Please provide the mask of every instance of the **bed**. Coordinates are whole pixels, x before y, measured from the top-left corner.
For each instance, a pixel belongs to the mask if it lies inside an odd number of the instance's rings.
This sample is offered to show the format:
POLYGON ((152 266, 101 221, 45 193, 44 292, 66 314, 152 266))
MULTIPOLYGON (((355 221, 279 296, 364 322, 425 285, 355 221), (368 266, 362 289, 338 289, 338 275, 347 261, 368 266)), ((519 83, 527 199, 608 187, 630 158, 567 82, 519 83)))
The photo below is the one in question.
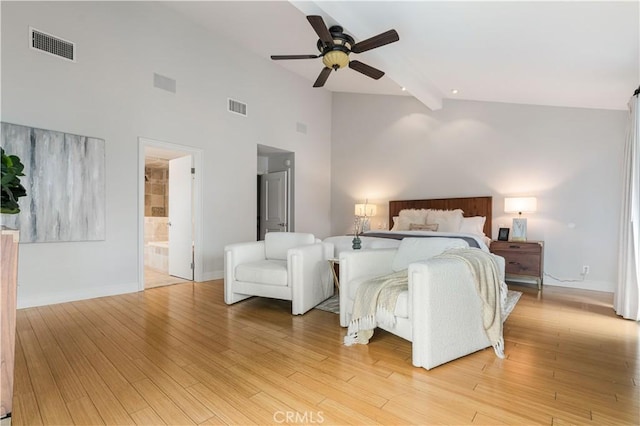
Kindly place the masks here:
MULTIPOLYGON (((488 245, 492 227, 492 197, 469 197, 461 198, 394 201, 389 202, 389 222, 392 227, 387 231, 375 231, 362 234, 362 250, 354 250, 350 247, 352 236, 329 237, 334 246, 339 265, 340 299, 340 325, 350 329, 355 300, 359 296, 358 287, 371 285, 376 279, 400 272, 408 267, 408 289, 401 292, 392 311, 380 317, 379 304, 375 326, 412 342, 412 362, 414 366, 429 369, 487 347, 493 346, 497 356, 504 357, 501 321, 498 341, 489 339, 483 320, 483 304, 476 288, 478 271, 472 272, 464 261, 441 255, 451 248, 460 248, 461 240, 466 241, 469 247, 477 247, 487 253, 482 255, 492 259, 496 269, 490 284, 494 295, 502 299, 497 306, 502 306, 508 292, 504 283, 504 259, 489 253, 488 245), (437 225, 445 231, 434 230, 410 229, 412 224, 428 226, 437 225), (390 313, 394 321, 384 320, 390 313), (472 226, 462 227, 463 222, 472 226)), ((344 343, 349 340, 349 332, 344 343)))
MULTIPOLYGON (((465 239, 471 247, 478 247, 485 251, 489 250, 489 246, 492 227, 492 196, 472 197, 389 201, 389 230, 373 230, 362 233, 360 237, 363 250, 395 248, 399 246, 401 239, 405 237, 444 237, 465 239), (426 209, 451 211, 462 210, 462 215, 465 219, 465 223, 472 222, 474 226, 470 229, 449 229, 445 231, 415 230, 394 226, 400 216, 408 211, 426 209)), ((334 255, 336 259, 340 257, 340 253, 352 250, 352 242, 353 236, 332 236, 323 241, 334 244, 335 250, 334 255)))

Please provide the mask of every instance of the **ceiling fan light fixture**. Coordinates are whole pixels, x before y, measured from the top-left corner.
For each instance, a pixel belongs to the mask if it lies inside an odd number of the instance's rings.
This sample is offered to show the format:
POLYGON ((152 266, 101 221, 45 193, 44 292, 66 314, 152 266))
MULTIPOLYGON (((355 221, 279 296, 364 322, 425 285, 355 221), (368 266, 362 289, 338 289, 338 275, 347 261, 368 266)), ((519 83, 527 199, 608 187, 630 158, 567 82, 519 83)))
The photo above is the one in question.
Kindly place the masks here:
POLYGON ((323 56, 322 61, 327 68, 337 69, 335 68, 343 68, 349 64, 349 59, 348 54, 340 50, 334 50, 329 52, 328 52, 323 56))

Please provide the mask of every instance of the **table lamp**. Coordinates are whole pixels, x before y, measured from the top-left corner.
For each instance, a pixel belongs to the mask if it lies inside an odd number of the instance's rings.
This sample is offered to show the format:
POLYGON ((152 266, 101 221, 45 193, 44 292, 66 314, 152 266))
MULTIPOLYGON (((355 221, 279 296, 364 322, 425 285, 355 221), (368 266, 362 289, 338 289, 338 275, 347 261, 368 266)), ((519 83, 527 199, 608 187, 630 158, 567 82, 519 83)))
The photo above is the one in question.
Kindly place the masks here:
POLYGON ((527 231, 527 219, 522 217, 522 212, 535 212, 537 209, 537 199, 534 197, 508 197, 503 201, 505 202, 504 209, 505 213, 518 213, 518 218, 513 218, 512 231, 512 241, 526 241, 527 239, 526 235, 527 231))

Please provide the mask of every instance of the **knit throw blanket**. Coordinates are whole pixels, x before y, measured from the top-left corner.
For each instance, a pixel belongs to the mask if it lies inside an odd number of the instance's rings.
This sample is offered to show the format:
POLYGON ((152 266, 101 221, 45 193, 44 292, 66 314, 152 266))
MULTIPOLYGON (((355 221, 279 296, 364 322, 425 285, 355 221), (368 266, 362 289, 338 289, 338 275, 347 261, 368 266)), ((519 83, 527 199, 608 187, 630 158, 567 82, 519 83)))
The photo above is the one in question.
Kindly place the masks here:
POLYGON ((404 270, 390 274, 373 278, 359 286, 356 293, 352 315, 352 319, 348 327, 347 334, 344 338, 344 344, 349 346, 355 343, 362 344, 367 344, 378 324, 389 326, 395 325, 395 318, 394 311, 398 296, 408 289, 408 270, 404 270))
POLYGON ((497 263, 490 254, 479 249, 470 248, 466 249, 450 250, 435 257, 442 258, 457 259, 462 261, 467 264, 474 278, 475 287, 482 304, 483 325, 488 338, 492 345, 496 354, 500 358, 504 358, 504 347, 502 313, 500 293, 501 289, 497 263))
MULTIPOLYGON (((408 271, 404 270, 392 274, 374 278, 360 285, 357 290, 350 324, 343 343, 348 346, 355 344, 367 344, 373 335, 373 330, 380 324, 384 326, 391 326, 395 324, 394 310, 399 294, 408 289, 408 271)), ((450 250, 436 257, 458 259, 467 264, 474 278, 476 290, 482 302, 483 326, 498 358, 504 358, 504 343, 502 329, 500 294, 500 283, 497 266, 490 254, 478 249, 471 248, 450 250)))

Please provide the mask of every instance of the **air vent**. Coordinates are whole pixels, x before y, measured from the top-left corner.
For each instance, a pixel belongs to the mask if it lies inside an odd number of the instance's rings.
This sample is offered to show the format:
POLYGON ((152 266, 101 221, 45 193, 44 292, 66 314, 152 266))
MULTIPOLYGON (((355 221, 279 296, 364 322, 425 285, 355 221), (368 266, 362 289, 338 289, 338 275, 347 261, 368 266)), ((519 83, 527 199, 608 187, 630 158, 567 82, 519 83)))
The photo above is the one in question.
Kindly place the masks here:
POLYGON ((306 124, 299 122, 297 122, 296 125, 296 130, 298 133, 307 134, 307 128, 306 124))
POLYGON ((228 111, 234 113, 247 117, 247 104, 241 102, 230 98, 228 100, 228 111))
POLYGON ((159 88, 176 94, 176 80, 156 73, 152 76, 154 77, 154 82, 153 80, 154 87, 159 88))
POLYGON ((30 28, 30 46, 34 49, 49 54, 74 62, 76 61, 75 56, 75 43, 70 42, 43 32, 33 28, 30 28))

